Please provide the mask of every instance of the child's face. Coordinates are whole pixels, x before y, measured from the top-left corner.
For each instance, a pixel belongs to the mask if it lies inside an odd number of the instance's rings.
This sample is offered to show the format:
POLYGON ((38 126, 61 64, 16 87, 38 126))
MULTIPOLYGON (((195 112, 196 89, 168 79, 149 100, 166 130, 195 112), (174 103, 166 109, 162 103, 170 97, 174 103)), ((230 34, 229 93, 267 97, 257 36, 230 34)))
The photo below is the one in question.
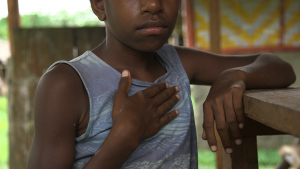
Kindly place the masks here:
MULTIPOLYGON (((104 0, 103 7, 103 12, 101 12, 105 14, 105 21, 107 29, 107 40, 116 40, 136 50, 146 52, 151 52, 155 51, 164 45, 167 41, 173 30, 175 26, 179 11, 180 10, 181 0, 104 0)), ((94 13, 100 18, 99 14, 94 13)))

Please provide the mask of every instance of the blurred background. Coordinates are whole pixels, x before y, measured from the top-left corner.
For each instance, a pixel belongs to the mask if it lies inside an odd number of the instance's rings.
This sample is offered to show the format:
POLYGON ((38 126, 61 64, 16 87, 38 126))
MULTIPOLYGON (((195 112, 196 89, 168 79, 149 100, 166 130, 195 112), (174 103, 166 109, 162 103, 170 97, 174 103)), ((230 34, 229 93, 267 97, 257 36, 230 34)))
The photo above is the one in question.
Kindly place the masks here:
MULTIPOLYGON (((56 0, 49 1, 31 0, 1 0, 0 5, 0 169, 6 169, 25 168, 31 145, 34 125, 33 121, 34 93, 39 78, 52 63, 58 60, 69 60, 81 54, 86 50, 90 50, 97 46, 105 37, 104 23, 99 21, 92 11, 88 0, 79 1, 69 0, 60 1, 56 0)), ((297 81, 293 85, 300 86, 300 0, 216 0, 219 6, 218 10, 210 11, 210 0, 183 0, 182 9, 175 29, 168 43, 175 45, 186 46, 216 53, 234 55, 269 52, 274 53, 292 65, 297 75, 297 81), (218 24, 212 23, 212 18, 215 18, 218 24)), ((206 141, 201 140, 203 116, 202 105, 209 91, 210 86, 191 86, 192 92, 198 138, 199 160, 199 168, 216 169, 216 158, 215 153, 210 152, 206 141)), ((259 168, 271 169, 283 160, 277 152, 282 145, 294 143, 297 139, 292 136, 286 135, 282 136, 261 136, 257 138, 259 168)))

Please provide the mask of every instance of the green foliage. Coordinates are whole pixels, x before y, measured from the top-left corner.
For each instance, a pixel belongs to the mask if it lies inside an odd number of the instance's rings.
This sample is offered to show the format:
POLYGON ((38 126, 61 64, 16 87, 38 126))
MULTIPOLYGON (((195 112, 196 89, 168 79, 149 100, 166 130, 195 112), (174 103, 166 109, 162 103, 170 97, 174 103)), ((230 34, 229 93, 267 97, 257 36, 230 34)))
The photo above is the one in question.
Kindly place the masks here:
MULTIPOLYGON (((84 11, 80 11, 73 14, 68 13, 65 9, 65 11, 61 11, 53 15, 49 14, 44 14, 40 12, 35 12, 21 16, 21 23, 22 27, 27 28, 35 28, 56 27, 76 27, 95 26, 99 26, 104 25, 104 23, 99 21, 98 19, 93 13, 91 9, 88 9, 84 11)), ((7 20, 6 18, 2 18, 1 20, 0 18, 0 38, 4 39, 8 39, 8 31, 7 20)))
POLYGON ((67 10, 61 11, 53 15, 47 14, 43 14, 40 12, 32 13, 27 15, 23 15, 21 20, 22 24, 22 27, 28 28, 37 27, 76 27, 93 26, 97 26, 101 25, 101 23, 91 10, 92 9, 86 9, 88 10, 76 12, 75 14, 70 14, 66 11, 67 10))
POLYGON ((4 39, 8 39, 9 37, 8 38, 9 34, 8 36, 8 30, 7 19, 5 18, 1 18, 0 21, 0 38, 4 39))
POLYGON ((9 152, 8 143, 8 121, 7 104, 7 98, 5 97, 0 97, 0 151, 0 169, 2 169, 7 168, 8 160, 8 150, 9 152))
POLYGON ((208 150, 199 150, 198 153, 198 168, 201 169, 215 169, 216 167, 216 160, 215 153, 212 152, 208 150))
POLYGON ((268 149, 261 149, 259 150, 258 151, 258 162, 261 167, 259 168, 271 168, 269 169, 275 168, 276 165, 282 160, 278 153, 278 150, 270 149, 272 150, 268 149))
MULTIPOLYGON (((259 168, 262 169, 273 169, 281 160, 281 158, 277 152, 277 150, 271 149, 259 149, 258 152, 258 158, 259 168)), ((209 150, 199 150, 198 153, 198 168, 205 169, 215 169, 216 167, 216 162, 215 153, 213 153, 209 150)))

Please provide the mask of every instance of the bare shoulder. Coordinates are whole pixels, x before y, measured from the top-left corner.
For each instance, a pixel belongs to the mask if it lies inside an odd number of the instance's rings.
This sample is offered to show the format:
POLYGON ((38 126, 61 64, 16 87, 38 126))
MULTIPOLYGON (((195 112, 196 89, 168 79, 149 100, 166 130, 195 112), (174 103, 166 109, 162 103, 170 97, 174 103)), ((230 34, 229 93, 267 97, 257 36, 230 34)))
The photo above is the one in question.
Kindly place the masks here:
POLYGON ((85 88, 79 76, 75 70, 69 65, 65 64, 58 64, 53 68, 42 76, 39 83, 36 91, 35 106, 35 110, 36 120, 39 120, 39 114, 45 114, 49 112, 48 110, 54 110, 50 113, 60 118, 67 118, 68 120, 72 119, 72 124, 75 124, 75 126, 78 126, 87 112, 89 108, 89 102, 87 93, 85 88), (62 112, 62 114, 59 113, 62 112))
POLYGON ((41 78, 36 91, 35 102, 35 133, 28 163, 28 168, 71 168, 74 162, 75 148, 75 140, 82 115, 88 111, 88 97, 80 78, 75 70, 70 66, 66 64, 59 64, 43 75, 41 78))
MULTIPOLYGON (((42 76, 39 82, 36 93, 36 106, 38 109, 39 103, 48 102, 47 104, 51 104, 48 101, 52 99, 57 100, 61 100, 62 102, 66 102, 68 101, 76 103, 77 102, 81 102, 85 99, 84 95, 86 95, 86 91, 82 82, 79 76, 75 70, 70 66, 66 64, 58 64, 53 68, 42 76)), ((74 107, 82 105, 80 104, 78 105, 73 105, 74 107)))
POLYGON ((176 50, 179 56, 187 74, 190 80, 191 84, 204 84, 211 85, 220 73, 227 69, 246 65, 252 63, 260 54, 246 55, 221 55, 195 49, 184 47, 175 47, 176 50))

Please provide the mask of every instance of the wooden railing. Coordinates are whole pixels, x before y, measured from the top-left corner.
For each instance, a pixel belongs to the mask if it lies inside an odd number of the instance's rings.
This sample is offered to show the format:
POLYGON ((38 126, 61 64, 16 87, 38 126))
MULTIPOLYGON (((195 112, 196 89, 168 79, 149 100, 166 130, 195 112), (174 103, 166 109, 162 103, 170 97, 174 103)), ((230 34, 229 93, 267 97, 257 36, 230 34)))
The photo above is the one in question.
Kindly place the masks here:
POLYGON ((290 87, 285 89, 279 89, 257 90, 246 91, 243 98, 244 103, 245 123, 244 128, 241 130, 243 143, 239 146, 234 144, 234 140, 232 138, 233 152, 230 156, 224 153, 223 154, 223 169, 258 169, 257 148, 257 142, 256 137, 262 135, 272 135, 289 134, 300 138, 300 87, 290 87))

